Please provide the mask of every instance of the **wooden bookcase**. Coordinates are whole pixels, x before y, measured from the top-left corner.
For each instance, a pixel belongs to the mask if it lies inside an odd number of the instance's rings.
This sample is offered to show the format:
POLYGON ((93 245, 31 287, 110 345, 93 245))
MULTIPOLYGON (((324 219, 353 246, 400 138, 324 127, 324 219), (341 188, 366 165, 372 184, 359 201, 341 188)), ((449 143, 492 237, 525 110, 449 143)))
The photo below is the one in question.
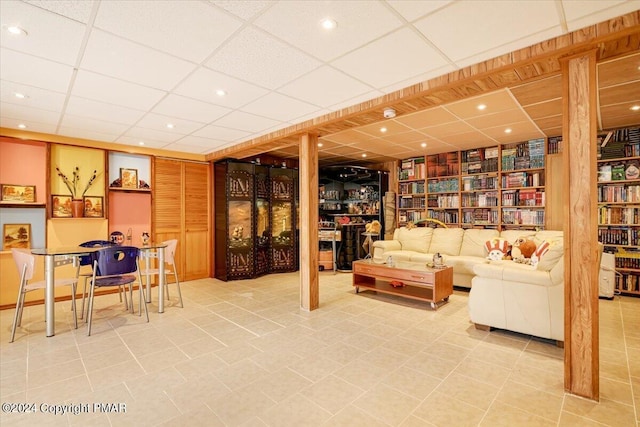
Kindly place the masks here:
POLYGON ((460 152, 455 152, 443 153, 427 156, 427 218, 438 220, 450 226, 458 226, 460 219, 460 152))
POLYGON ((640 136, 640 128, 624 128, 603 133, 598 139, 598 207, 599 217, 598 238, 605 246, 605 251, 615 254, 616 271, 620 274, 616 276, 616 289, 622 293, 636 295, 640 295, 640 136))
POLYGON ((499 223, 500 208, 498 167, 499 147, 496 146, 462 151, 461 156, 462 163, 461 192, 461 226, 466 227, 478 226, 497 227, 499 223))

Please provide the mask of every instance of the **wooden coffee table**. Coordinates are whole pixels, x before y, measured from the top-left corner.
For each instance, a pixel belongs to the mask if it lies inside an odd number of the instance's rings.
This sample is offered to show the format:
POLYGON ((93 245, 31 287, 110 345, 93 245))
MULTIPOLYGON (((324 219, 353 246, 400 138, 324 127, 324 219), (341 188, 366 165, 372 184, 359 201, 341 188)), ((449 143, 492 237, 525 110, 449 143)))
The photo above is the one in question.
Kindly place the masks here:
POLYGON ((392 268, 386 264, 377 264, 370 259, 354 261, 352 265, 353 275, 353 285, 357 294, 361 290, 368 290, 401 296, 417 300, 429 302, 434 310, 448 301, 449 297, 453 292, 453 267, 435 268, 429 268, 424 263, 398 262, 392 268), (403 286, 392 286, 391 282, 401 282, 403 286))

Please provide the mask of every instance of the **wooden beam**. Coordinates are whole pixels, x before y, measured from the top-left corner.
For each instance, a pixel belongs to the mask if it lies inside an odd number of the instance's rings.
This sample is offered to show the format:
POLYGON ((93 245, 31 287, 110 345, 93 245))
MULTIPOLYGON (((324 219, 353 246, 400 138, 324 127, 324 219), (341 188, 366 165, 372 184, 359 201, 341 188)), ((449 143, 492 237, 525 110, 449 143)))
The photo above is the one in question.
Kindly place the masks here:
POLYGON ((301 308, 308 311, 317 309, 319 305, 318 240, 318 187, 319 183, 318 174, 318 137, 314 134, 305 134, 300 137, 299 146, 299 182, 300 240, 300 298, 301 308))
POLYGON ((597 152, 596 143, 597 131, 596 112, 597 108, 596 89, 596 50, 562 59, 564 104, 563 108, 564 182, 567 187, 564 198, 564 246, 565 324, 564 381, 565 391, 590 399, 599 400, 599 363, 598 290, 599 250, 597 236, 597 152))

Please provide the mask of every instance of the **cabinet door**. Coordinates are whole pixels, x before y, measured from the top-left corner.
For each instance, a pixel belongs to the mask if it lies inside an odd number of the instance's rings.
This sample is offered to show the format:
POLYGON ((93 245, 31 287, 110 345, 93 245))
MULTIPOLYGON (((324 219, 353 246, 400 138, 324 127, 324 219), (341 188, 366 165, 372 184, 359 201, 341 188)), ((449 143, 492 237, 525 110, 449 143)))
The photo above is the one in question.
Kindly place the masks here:
POLYGON ((207 277, 209 273, 209 265, 211 246, 209 229, 210 207, 209 198, 210 168, 208 164, 184 163, 184 237, 185 245, 183 250, 185 257, 185 280, 207 277))

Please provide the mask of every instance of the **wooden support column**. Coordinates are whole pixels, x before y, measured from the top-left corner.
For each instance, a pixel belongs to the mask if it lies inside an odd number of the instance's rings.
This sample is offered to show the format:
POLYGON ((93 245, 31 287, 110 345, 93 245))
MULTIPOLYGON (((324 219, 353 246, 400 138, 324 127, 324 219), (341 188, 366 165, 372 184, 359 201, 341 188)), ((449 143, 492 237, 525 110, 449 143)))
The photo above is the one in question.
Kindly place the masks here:
POLYGON ((597 152, 596 141, 597 133, 596 110, 596 51, 591 51, 566 58, 562 61, 563 79, 563 103, 564 183, 567 187, 564 196, 564 228, 565 304, 564 384, 566 392, 599 401, 599 331, 598 292, 599 250, 597 240, 597 152))
POLYGON ((319 308, 319 300, 318 225, 318 187, 319 183, 318 174, 318 140, 317 135, 305 134, 300 137, 299 148, 299 162, 300 244, 300 303, 302 309, 309 311, 319 308))

